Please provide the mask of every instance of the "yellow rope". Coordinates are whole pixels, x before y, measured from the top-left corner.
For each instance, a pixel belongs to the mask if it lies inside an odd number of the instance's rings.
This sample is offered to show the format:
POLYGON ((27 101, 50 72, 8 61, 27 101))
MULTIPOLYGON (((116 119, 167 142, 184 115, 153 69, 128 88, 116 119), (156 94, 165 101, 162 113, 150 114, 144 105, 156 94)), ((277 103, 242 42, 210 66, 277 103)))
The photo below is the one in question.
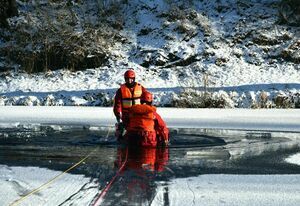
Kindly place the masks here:
POLYGON ((23 197, 15 201, 11 204, 10 205, 10 206, 14 206, 19 204, 22 201, 31 195, 38 192, 39 191, 46 187, 52 183, 60 177, 69 171, 76 167, 88 158, 94 151, 93 151, 90 153, 85 157, 78 162, 77 163, 66 170, 58 175, 54 177, 47 182, 35 189, 34 190, 27 194, 23 197))
MULTIPOLYGON (((47 182, 30 192, 21 198, 16 200, 12 203, 11 202, 10 206, 15 206, 19 204, 22 201, 29 197, 29 196, 38 192, 45 188, 58 179, 63 175, 79 165, 89 157, 90 157, 92 153, 96 150, 96 148, 92 151, 78 162, 63 172, 56 176, 51 179, 47 182)), ((107 139, 110 133, 110 129, 111 127, 108 128, 108 134, 107 132, 106 139, 107 139)))

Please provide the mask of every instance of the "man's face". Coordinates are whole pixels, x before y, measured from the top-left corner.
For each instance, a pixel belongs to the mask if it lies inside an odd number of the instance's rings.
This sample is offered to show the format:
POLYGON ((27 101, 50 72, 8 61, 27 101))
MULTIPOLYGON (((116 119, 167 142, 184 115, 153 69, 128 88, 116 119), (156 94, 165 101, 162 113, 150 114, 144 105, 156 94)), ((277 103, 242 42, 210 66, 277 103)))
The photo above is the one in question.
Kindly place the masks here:
POLYGON ((135 81, 135 79, 133 78, 125 78, 126 85, 127 84, 132 85, 135 81))

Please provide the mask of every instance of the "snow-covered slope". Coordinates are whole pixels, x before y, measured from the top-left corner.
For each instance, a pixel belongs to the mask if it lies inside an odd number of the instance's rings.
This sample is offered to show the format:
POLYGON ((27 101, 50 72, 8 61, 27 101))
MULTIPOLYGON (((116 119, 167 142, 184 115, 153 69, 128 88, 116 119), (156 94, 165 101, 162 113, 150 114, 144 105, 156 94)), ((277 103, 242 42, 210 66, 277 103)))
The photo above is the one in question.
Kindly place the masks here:
MULTIPOLYGON (((81 71, 56 70, 45 73, 27 74, 20 72, 12 72, 2 73, 0 80, 0 105, 95 105, 110 106, 115 91, 123 80, 123 73, 129 68, 133 68, 137 74, 137 80, 155 94, 155 104, 161 106, 196 107, 244 107, 248 108, 267 107, 300 107, 300 71, 299 34, 300 28, 278 24, 278 8, 279 0, 223 1, 167 1, 163 0, 135 1, 112 1, 119 3, 118 12, 114 15, 109 16, 110 22, 122 22, 121 27, 117 31, 121 41, 116 41, 109 48, 109 60, 100 67, 81 71)), ((77 16, 77 21, 73 31, 83 38, 86 31, 82 25, 82 15, 88 15, 90 22, 97 28, 96 8, 95 1, 85 1, 82 6, 73 2, 73 11, 77 16)), ((26 25, 25 14, 35 20, 38 15, 31 3, 19 2, 19 17, 10 18, 11 26, 26 25)), ((46 7, 44 2, 42 9, 48 8, 50 19, 53 6, 46 7)), ((2 42, 1 47, 6 48, 10 42, 2 42)), ((92 54, 86 57, 91 58, 92 54)))

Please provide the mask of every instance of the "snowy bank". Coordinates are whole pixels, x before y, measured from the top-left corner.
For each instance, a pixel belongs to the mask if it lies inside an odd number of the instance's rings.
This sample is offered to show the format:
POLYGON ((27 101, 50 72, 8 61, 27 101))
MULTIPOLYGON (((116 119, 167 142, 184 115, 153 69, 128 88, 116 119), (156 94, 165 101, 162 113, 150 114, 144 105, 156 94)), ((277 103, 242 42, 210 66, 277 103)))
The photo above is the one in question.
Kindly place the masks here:
MULTIPOLYGON (((158 112, 166 122, 168 127, 179 128, 204 128, 227 129, 250 130, 292 131, 296 132, 300 132, 300 115, 299 110, 293 109, 207 109, 189 109, 167 108, 158 108, 158 112)), ((2 126, 25 124, 44 124, 67 125, 103 126, 113 126, 115 122, 115 118, 111 107, 46 107, 6 106, 4 107, 0 107, 0 123, 2 126)))

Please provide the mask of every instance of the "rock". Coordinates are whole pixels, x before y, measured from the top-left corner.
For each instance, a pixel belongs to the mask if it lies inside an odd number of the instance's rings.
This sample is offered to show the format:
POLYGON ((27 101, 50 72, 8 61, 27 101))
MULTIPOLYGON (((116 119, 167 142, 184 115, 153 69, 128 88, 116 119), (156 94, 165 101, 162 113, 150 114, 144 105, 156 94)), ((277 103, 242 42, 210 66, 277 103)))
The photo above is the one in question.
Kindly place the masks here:
POLYGON ((288 34, 286 33, 280 36, 268 36, 263 34, 259 34, 254 36, 252 41, 257 44, 260 45, 277 45, 282 43, 288 40, 292 39, 292 37, 288 34))
POLYGON ((300 64, 300 40, 297 41, 288 46, 288 48, 282 51, 282 56, 284 60, 285 58, 285 60, 293 62, 297 64, 300 64))
POLYGON ((142 28, 138 34, 140 36, 142 36, 147 35, 153 31, 153 29, 151 28, 143 28, 143 30, 142 28))
POLYGON ((141 63, 139 64, 144 67, 148 68, 152 66, 163 66, 167 63, 169 62, 169 54, 166 53, 162 50, 141 50, 136 54, 136 58, 140 59, 141 63))
POLYGON ((217 66, 221 66, 226 64, 229 60, 230 59, 226 58, 222 57, 223 58, 216 58, 215 63, 217 66))

